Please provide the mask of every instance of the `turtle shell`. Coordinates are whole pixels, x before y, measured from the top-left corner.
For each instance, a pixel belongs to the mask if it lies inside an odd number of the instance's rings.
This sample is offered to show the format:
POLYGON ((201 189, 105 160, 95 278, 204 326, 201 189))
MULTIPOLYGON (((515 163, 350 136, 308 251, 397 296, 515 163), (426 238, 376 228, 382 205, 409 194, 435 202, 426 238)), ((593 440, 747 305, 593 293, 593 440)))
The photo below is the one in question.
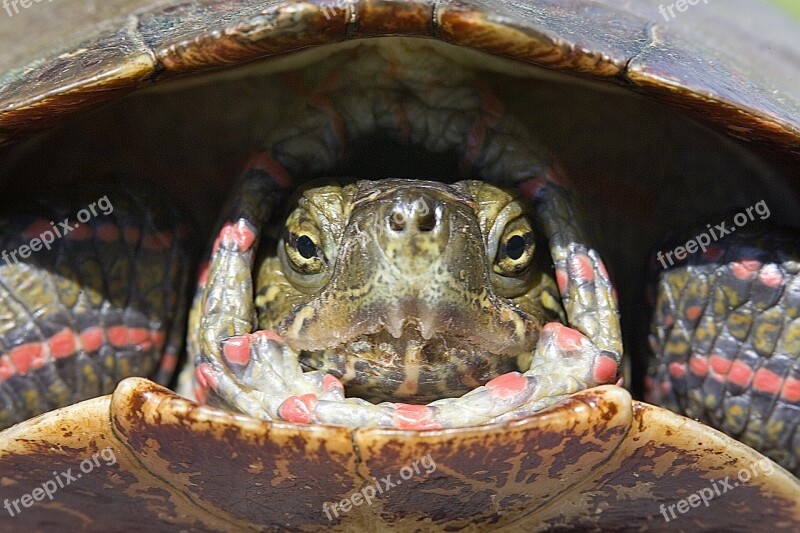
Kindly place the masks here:
MULTIPOLYGON (((792 531, 800 520, 800 482, 781 468, 761 469, 763 456, 712 429, 664 410, 635 401, 622 388, 606 387, 582 392, 563 405, 514 423, 443 431, 356 430, 262 422, 191 403, 143 379, 122 381, 116 393, 45 414, 0 433, 0 501, 21 499, 22 511, 2 522, 2 529, 89 530, 166 528, 172 525, 198 530, 260 529, 267 530, 517 530, 584 528, 633 529, 703 526, 724 529, 765 521, 792 531), (365 495, 380 491, 370 504, 355 505, 354 494, 365 495), (424 467, 406 483, 402 473, 415 465, 424 467), (30 510, 22 499, 28 493, 36 502, 30 510), (425 457, 435 459, 435 468, 425 468, 425 457), (45 489, 59 485, 51 500, 45 489)), ((302 2, 202 1, 178 2, 64 0, 18 13, 0 31, 0 43, 15 43, 0 50, 0 137, 6 154, 33 134, 57 126, 128 93, 209 72, 311 48, 379 36, 425 37, 593 80, 659 100, 770 157, 796 185, 800 143, 800 88, 787 80, 800 78, 797 28, 768 8, 754 10, 748 0, 732 0, 713 12, 700 3, 670 22, 659 13, 659 2, 555 0, 528 5, 512 2, 355 1, 344 3, 302 2)))

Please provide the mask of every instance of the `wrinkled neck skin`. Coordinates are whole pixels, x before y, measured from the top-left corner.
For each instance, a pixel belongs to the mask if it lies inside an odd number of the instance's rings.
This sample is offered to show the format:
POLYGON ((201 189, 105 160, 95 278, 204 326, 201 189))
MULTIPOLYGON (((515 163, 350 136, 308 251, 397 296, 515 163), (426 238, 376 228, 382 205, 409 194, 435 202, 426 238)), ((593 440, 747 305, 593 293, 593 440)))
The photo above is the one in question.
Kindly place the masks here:
POLYGON ((287 221, 287 231, 311 231, 319 240, 328 267, 322 272, 308 275, 295 272, 285 252, 286 240, 279 242, 276 257, 266 258, 260 266, 258 303, 260 326, 277 332, 297 351, 305 369, 324 370, 342 379, 349 393, 373 401, 398 400, 423 404, 439 398, 460 396, 500 374, 519 369, 535 345, 544 322, 558 318, 558 311, 543 305, 543 293, 556 294, 552 278, 535 265, 513 279, 505 279, 492 270, 505 226, 525 215, 522 203, 515 196, 482 182, 467 181, 451 185, 411 180, 387 180, 308 191, 287 221))

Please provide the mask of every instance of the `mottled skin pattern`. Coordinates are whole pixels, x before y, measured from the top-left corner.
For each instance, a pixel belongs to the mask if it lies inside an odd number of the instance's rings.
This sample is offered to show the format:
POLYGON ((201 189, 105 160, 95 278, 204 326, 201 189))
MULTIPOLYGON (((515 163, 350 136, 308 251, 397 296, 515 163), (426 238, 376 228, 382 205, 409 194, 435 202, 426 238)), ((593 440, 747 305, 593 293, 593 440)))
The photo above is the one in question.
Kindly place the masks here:
POLYGON ((709 424, 761 451, 789 470, 800 475, 800 322, 800 247, 795 233, 748 226, 710 246, 705 253, 692 254, 658 276, 655 306, 650 338, 651 348, 657 356, 652 371, 652 401, 709 424))
POLYGON ((87 186, 77 196, 71 191, 46 201, 30 201, 0 222, 0 249, 6 257, 0 264, 0 429, 43 412, 113 391, 117 383, 128 376, 151 376, 160 383, 167 383, 174 370, 183 341, 183 313, 190 252, 187 248, 188 227, 178 212, 155 194, 135 193, 114 184, 87 186), (30 257, 16 263, 23 253, 30 257))

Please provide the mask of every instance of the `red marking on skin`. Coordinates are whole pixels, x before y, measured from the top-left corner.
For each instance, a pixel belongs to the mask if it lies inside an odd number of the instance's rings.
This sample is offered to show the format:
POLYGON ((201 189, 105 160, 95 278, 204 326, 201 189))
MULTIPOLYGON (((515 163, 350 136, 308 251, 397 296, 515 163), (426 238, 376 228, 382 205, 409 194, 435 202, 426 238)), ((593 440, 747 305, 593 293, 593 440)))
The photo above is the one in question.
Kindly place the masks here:
POLYGON ((30 368, 32 361, 42 355, 42 344, 37 342, 38 343, 28 343, 17 346, 13 348, 9 351, 9 356, 17 371, 22 374, 26 374, 30 368))
POLYGON ((251 334, 251 336, 257 338, 255 339, 264 338, 277 342, 281 344, 286 344, 285 340, 279 335, 273 331, 269 330, 260 330, 251 334))
POLYGON ((142 240, 142 246, 150 250, 158 251, 166 249, 171 245, 173 238, 172 232, 158 232, 156 233, 147 233, 142 240))
POLYGON ((475 82, 481 101, 481 107, 485 121, 490 127, 496 125, 500 120, 505 112, 505 109, 502 103, 492 90, 482 81, 475 82))
POLYGON ((296 423, 313 423, 314 411, 319 399, 313 394, 306 394, 301 396, 292 396, 286 399, 281 405, 278 410, 279 416, 288 421, 296 423))
POLYGON ((731 270, 734 276, 742 280, 747 280, 751 279, 754 273, 761 267, 761 263, 755 260, 744 259, 739 261, 733 262, 731 265, 731 270))
POLYGON ((107 337, 110 344, 116 347, 126 347, 128 344, 128 330, 127 326, 121 325, 109 327, 107 333, 107 337))
POLYGON ((228 363, 245 366, 250 362, 251 354, 251 348, 249 335, 242 335, 228 338, 223 343, 223 355, 228 363))
POLYGON ((573 279, 578 279, 590 282, 594 282, 594 268, 590 258, 584 254, 576 254, 578 255, 573 255, 569 258, 568 267, 573 279))
MULTIPOLYGON (((593 375, 595 383, 600 384, 605 384, 613 382, 617 374, 617 370, 618 368, 617 363, 613 358, 603 355, 598 357, 595 363, 594 373, 593 375)), ((621 384, 617 382, 617 386, 621 386, 621 384)))
POLYGON ((787 377, 781 390, 781 397, 785 400, 792 403, 800 403, 800 379, 791 377, 787 377))
POLYGON ((753 376, 753 371, 747 364, 740 361, 734 361, 729 372, 727 377, 729 382, 742 387, 746 387, 750 382, 753 376))
POLYGON ((202 363, 195 369, 195 377, 197 381, 203 389, 207 389, 212 388, 216 390, 218 386, 218 381, 211 366, 207 363, 202 363))
POLYGON ((679 362, 673 362, 668 364, 668 368, 669 374, 674 378, 679 380, 684 378, 686 374, 687 368, 685 363, 679 362))
POLYGON ((687 308, 685 314, 688 319, 694 321, 700 317, 703 310, 702 306, 695 305, 687 308))
POLYGON ((23 236, 30 239, 39 237, 43 233, 46 231, 50 231, 54 236, 53 226, 51 226, 49 222, 43 219, 38 219, 32 223, 26 228, 22 232, 23 236))
POLYGON ((334 389, 344 390, 343 385, 339 379, 332 375, 326 374, 323 379, 322 387, 323 391, 328 391, 334 389))
POLYGON ((698 376, 706 376, 708 372, 708 359, 706 356, 695 354, 690 357, 689 362, 689 367, 694 374, 698 376))
POLYGON ((155 330, 150 332, 150 337, 153 343, 159 350, 165 346, 166 340, 166 332, 159 330, 155 330))
POLYGON ((769 264, 764 266, 759 273, 758 279, 763 284, 771 288, 779 288, 783 284, 784 278, 782 273, 776 264, 769 264))
POLYGON ((16 369, 10 359, 6 356, 2 356, 0 359, 0 380, 7 380, 16 373, 16 369))
POLYGON ((121 234, 120 230, 116 225, 108 223, 103 223, 98 227, 97 231, 97 235, 100 240, 108 243, 115 242, 119 240, 121 234))
POLYGON ((624 377, 620 377, 615 384, 615 386, 622 387, 624 387, 624 381, 625 383, 624 377))
POLYGON ((99 327, 90 327, 80 333, 79 339, 83 349, 88 352, 94 352, 100 349, 104 341, 103 330, 99 327))
POLYGON ((64 328, 59 332, 54 335, 47 341, 51 355, 57 359, 67 357, 75 353, 76 351, 75 339, 72 330, 68 328, 64 328))
POLYGON ((545 325, 541 332, 552 331, 556 336, 556 342, 559 348, 564 351, 574 351, 581 348, 587 339, 583 334, 576 330, 555 322, 552 322, 545 325))
POLYGON ((210 267, 210 263, 211 262, 207 261, 201 264, 198 279, 198 285, 204 288, 207 283, 210 267))
POLYGON ((195 385, 193 389, 194 389, 194 394, 198 404, 206 404, 206 397, 205 392, 201 386, 199 385, 195 385))
POLYGON ((479 117, 473 124, 470 129, 467 136, 467 149, 459 166, 459 170, 462 176, 468 175, 469 171, 474 165, 480 153, 486 138, 486 128, 482 118, 479 117))
POLYGON ((712 355, 709 359, 711 369, 714 373, 718 375, 723 376, 727 375, 731 368, 733 362, 720 355, 712 355))
POLYGON ((150 335, 150 330, 145 328, 129 328, 128 333, 131 344, 144 347, 145 344, 149 344, 151 348, 152 346, 150 335))
POLYGON ((555 274, 556 272, 556 279, 560 294, 562 295, 566 294, 567 289, 568 285, 568 277, 567 273, 563 269, 557 268, 555 274))
POLYGON ((663 322, 664 326, 669 327, 673 325, 674 323, 674 317, 670 314, 666 314, 663 318, 663 322))
POLYGON ((245 169, 260 168, 266 172, 283 188, 288 188, 292 186, 293 181, 291 176, 288 172, 272 155, 271 150, 267 150, 256 153, 252 156, 245 165, 245 169))
POLYGON ((486 383, 486 388, 491 391, 492 396, 498 398, 511 398, 524 391, 528 384, 527 379, 518 372, 510 372, 497 377, 486 383))
POLYGON ((132 226, 124 228, 124 238, 126 242, 134 244, 139 242, 141 236, 141 232, 140 228, 132 226))
POLYGON ((778 374, 766 368, 761 368, 756 371, 753 383, 753 388, 759 391, 767 394, 774 395, 780 391, 783 380, 778 374))
POLYGON ((161 370, 169 374, 172 374, 176 367, 178 359, 177 355, 172 353, 165 353, 162 357, 161 361, 159 366, 161 370))
POLYGON ((724 256, 725 250, 722 246, 718 245, 712 245, 707 247, 705 252, 702 253, 701 257, 704 261, 711 262, 717 262, 724 256))
POLYGON ((437 429, 441 426, 436 422, 433 409, 424 405, 413 405, 397 403, 392 422, 393 426, 400 429, 410 429, 414 430, 433 429, 437 429))
POLYGON ((520 192, 525 199, 530 202, 534 200, 538 193, 546 185, 541 178, 533 178, 524 182, 518 186, 520 192))
POLYGON ((666 395, 670 393, 671 391, 671 385, 669 382, 665 381, 664 383, 663 381, 660 387, 662 394, 666 395))
POLYGON ((73 226, 73 230, 66 234, 66 237, 72 240, 79 241, 83 241, 88 239, 92 237, 92 232, 90 226, 86 223, 77 223, 73 226))
POLYGON ((245 220, 241 219, 236 222, 226 222, 220 231, 218 236, 214 243, 213 252, 216 253, 222 244, 227 248, 235 246, 237 250, 244 252, 249 250, 254 242, 256 237, 255 233, 250 229, 248 224, 245 220))

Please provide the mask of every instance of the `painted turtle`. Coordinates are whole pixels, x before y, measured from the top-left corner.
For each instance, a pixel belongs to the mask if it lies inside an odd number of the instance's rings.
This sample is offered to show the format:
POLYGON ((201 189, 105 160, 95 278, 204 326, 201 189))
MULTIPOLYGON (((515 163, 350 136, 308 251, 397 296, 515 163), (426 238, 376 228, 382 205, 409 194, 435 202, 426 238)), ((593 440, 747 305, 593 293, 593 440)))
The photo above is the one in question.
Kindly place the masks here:
MULTIPOLYGON (((86 177, 106 174, 131 178, 126 188, 95 181, 79 202, 27 206, 9 220, 6 249, 32 261, 5 266, 4 382, 5 416, 107 391, 117 378, 155 371, 164 380, 176 363, 182 280, 191 262, 183 245, 188 230, 174 207, 140 180, 149 176, 189 206, 197 234, 216 234, 211 264, 204 268, 188 333, 199 397, 256 415, 333 425, 262 421, 191 403, 141 378, 122 381, 115 392, 16 425, 2 433, 0 497, 9 502, 3 528, 138 527, 313 529, 598 528, 670 527, 672 522, 722 528, 763 520, 791 530, 800 518, 797 480, 756 452, 698 423, 636 401, 618 386, 588 389, 539 414, 531 392, 549 376, 546 399, 613 378, 605 369, 620 353, 618 324, 601 255, 619 279, 630 347, 642 338, 640 269, 664 232, 727 210, 768 204, 770 219, 796 224, 797 94, 778 84, 798 54, 792 25, 766 10, 741 27, 742 1, 726 7, 723 31, 698 33, 722 14, 703 4, 663 22, 654 3, 624 8, 612 2, 542 2, 534 6, 400 2, 307 3, 195 2, 146 7, 144 2, 89 4, 65 1, 32 18, 20 11, 2 41, 20 43, 1 56, 0 127, 6 145, 0 163, 10 196, 29 200, 54 183, 86 188, 86 177), (443 297, 400 299, 408 272, 385 284, 374 252, 408 261, 413 247, 449 285, 443 297), (552 373, 495 375, 512 367, 499 356, 478 376, 474 356, 518 354, 535 346, 576 352, 582 365, 545 361, 552 373), (435 179, 449 184, 413 181, 304 186, 284 223, 269 222, 276 208, 292 205, 290 183, 329 176, 435 179), (472 383, 480 389, 431 407, 394 404, 382 407, 342 396, 341 380, 375 399, 459 396, 472 383), (450 332, 462 342, 437 374, 408 362, 450 332), (526 263, 516 272, 513 261, 533 257, 537 233, 547 236, 557 284, 526 263), (404 341, 403 374, 369 374, 358 358, 397 359, 397 337, 404 341), (212 217, 231 188, 229 164, 256 152, 216 228, 212 217), (386 285, 366 319, 382 319, 389 336, 354 323, 368 290, 386 285), (461 253, 444 261, 436 236, 455 216, 461 253), (72 228, 48 251, 32 248, 62 218, 72 228), (573 222, 579 210, 597 234, 596 252, 573 222), (514 187, 535 211, 524 219, 525 201, 466 177, 514 187), (344 359, 319 343, 326 335, 351 349, 344 359), (676 106, 728 135, 719 135, 671 111, 676 106), (561 314, 580 332, 541 323, 561 314), (754 57, 752 42, 781 51, 772 57, 754 57), (298 375, 294 343, 305 367, 326 373, 298 375), (114 219, 103 218, 102 198, 113 199, 114 219), (149 512, 121 518, 120 509, 136 505, 149 512), (256 319, 283 335, 253 332, 256 319), (475 402, 480 419, 457 420, 475 402), (265 384, 285 389, 278 399, 263 394, 265 384), (506 302, 523 294, 533 305, 506 302), (339 292, 317 291, 332 280, 339 292), (410 322, 420 335, 404 339, 410 322)), ((712 335, 707 323, 739 324, 773 308, 793 318, 791 242, 755 232, 662 274, 653 341, 667 356, 655 369, 654 395, 685 402, 690 414, 739 422, 773 456, 794 470, 795 378, 789 335, 747 367, 761 337, 712 335), (697 301, 712 301, 699 281, 719 278, 752 288, 750 315, 704 314, 697 301), (691 342, 708 337, 732 339, 728 351, 702 352, 691 342)))

